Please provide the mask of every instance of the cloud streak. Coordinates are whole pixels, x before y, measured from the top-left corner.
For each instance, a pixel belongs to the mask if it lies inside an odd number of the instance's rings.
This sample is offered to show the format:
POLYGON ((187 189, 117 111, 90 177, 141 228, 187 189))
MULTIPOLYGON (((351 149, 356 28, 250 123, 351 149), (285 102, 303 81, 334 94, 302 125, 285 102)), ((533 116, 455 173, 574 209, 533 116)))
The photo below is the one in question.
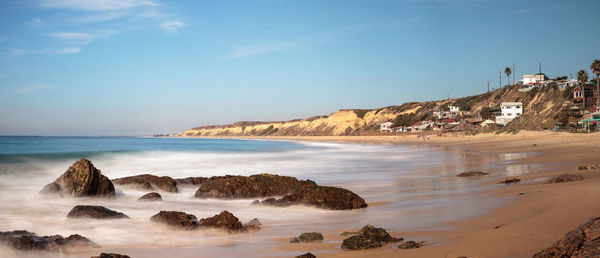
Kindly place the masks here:
POLYGON ((171 35, 177 34, 179 30, 185 27, 186 25, 182 22, 178 20, 169 20, 171 21, 166 21, 161 24, 160 23, 160 28, 164 30, 166 34, 171 35))
POLYGON ((159 4, 150 1, 140 0, 45 0, 40 3, 40 7, 48 8, 65 9, 83 10, 90 11, 105 11, 118 10, 129 9, 141 6, 159 6, 159 4))
POLYGON ((226 59, 236 59, 246 57, 274 52, 286 51, 294 49, 298 47, 296 43, 287 43, 282 42, 278 43, 261 44, 242 47, 235 50, 231 52, 227 55, 226 59))
POLYGON ((99 32, 92 33, 82 32, 52 32, 47 34, 48 36, 58 40, 64 41, 70 44, 75 45, 86 45, 91 43, 95 40, 100 38, 101 39, 106 39, 113 35, 117 33, 115 30, 106 30, 99 32))

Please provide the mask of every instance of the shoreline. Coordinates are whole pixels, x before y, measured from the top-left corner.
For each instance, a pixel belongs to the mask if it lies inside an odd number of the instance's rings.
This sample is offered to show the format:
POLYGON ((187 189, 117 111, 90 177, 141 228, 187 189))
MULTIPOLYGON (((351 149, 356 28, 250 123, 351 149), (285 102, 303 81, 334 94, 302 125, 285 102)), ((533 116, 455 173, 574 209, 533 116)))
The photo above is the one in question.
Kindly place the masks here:
MULTIPOLYGON (((342 142, 368 144, 423 144, 442 147, 459 147, 476 153, 491 154, 516 153, 536 153, 537 155, 516 159, 516 164, 523 165, 539 164, 545 165, 548 169, 519 176, 521 183, 508 185, 475 193, 510 198, 509 202, 483 214, 442 224, 451 230, 431 230, 400 232, 389 232, 393 235, 403 237, 407 240, 434 239, 439 240, 421 248, 405 250, 396 248, 394 244, 389 244, 380 248, 356 251, 347 251, 331 250, 331 243, 310 244, 319 257, 409 256, 414 257, 455 257, 460 256, 475 257, 528 257, 548 247, 565 233, 571 231, 588 219, 600 215, 600 206, 588 204, 600 202, 600 169, 577 171, 576 165, 588 165, 600 162, 600 133, 579 134, 544 132, 521 132, 514 135, 501 135, 489 134, 470 136, 450 136, 446 137, 430 136, 429 140, 419 140, 416 135, 404 136, 306 136, 284 137, 205 137, 203 138, 216 138, 313 141, 322 142, 342 142), (541 179, 565 173, 583 175, 585 180, 558 184, 544 184, 541 179)), ((306 246, 283 244, 278 249, 294 251, 307 250, 306 246)), ((344 238, 334 234, 326 234, 326 239, 340 242, 344 238)), ((482 184, 492 184, 491 180, 483 180, 482 184)))

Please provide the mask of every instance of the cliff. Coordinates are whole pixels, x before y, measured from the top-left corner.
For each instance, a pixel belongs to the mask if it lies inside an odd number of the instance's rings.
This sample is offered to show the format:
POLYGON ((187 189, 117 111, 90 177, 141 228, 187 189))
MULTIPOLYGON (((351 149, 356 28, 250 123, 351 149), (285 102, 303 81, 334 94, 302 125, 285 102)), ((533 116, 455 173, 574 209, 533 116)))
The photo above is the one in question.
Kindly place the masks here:
POLYGON ((547 129, 551 128, 560 121, 564 124, 571 119, 566 111, 560 111, 571 104, 571 88, 561 92, 555 87, 549 86, 542 89, 535 89, 528 92, 518 92, 518 86, 510 86, 487 93, 456 99, 422 102, 415 102, 405 103, 399 106, 390 106, 377 109, 343 109, 326 116, 317 116, 309 118, 286 121, 260 122, 238 122, 229 125, 209 126, 204 126, 193 128, 175 136, 283 136, 360 135, 377 134, 381 123, 390 121, 396 126, 409 126, 420 121, 434 118, 432 112, 436 110, 445 109, 450 105, 459 106, 461 110, 471 115, 480 114, 484 119, 489 118, 493 119, 491 115, 499 106, 501 102, 523 102, 524 113, 501 130, 516 131, 522 129, 532 130, 547 129))

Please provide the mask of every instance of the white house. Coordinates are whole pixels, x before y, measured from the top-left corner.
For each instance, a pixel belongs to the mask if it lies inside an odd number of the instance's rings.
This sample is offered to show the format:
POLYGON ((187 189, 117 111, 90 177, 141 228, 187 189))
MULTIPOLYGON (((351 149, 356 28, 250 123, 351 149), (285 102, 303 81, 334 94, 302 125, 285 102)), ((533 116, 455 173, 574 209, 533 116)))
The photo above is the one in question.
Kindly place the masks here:
POLYGON ((496 116, 495 120, 496 124, 504 126, 515 118, 521 115, 522 115, 523 111, 522 103, 520 102, 502 102, 501 105, 501 112, 500 116, 496 116))
POLYGON ((394 124, 391 122, 384 122, 386 123, 381 123, 380 126, 380 132, 390 132, 392 131, 391 126, 394 124))

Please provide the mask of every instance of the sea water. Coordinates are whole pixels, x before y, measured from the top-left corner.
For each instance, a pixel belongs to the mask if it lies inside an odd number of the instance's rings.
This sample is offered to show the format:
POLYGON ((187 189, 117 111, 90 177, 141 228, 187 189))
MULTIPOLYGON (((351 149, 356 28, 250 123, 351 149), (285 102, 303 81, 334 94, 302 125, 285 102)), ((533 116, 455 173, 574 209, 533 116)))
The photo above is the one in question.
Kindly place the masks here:
MULTIPOLYGON (((481 185, 479 180, 459 178, 455 174, 472 170, 485 170, 492 173, 492 177, 513 176, 530 172, 534 167, 512 164, 523 155, 480 155, 461 148, 446 149, 411 145, 384 145, 262 140, 185 138, 103 137, 0 137, 0 231, 27 230, 42 235, 60 235, 80 234, 102 246, 101 251, 126 250, 131 254, 160 257, 177 250, 179 256, 264 256, 264 249, 272 248, 303 232, 326 232, 356 229, 371 224, 395 232, 414 230, 442 228, 443 223, 480 214, 500 204, 477 193, 489 188, 481 185), (335 211, 303 206, 279 207, 250 206, 253 199, 226 200, 193 198, 196 187, 179 185, 180 193, 162 193, 163 202, 138 202, 137 198, 148 192, 115 185, 117 194, 116 199, 82 198, 57 198, 38 194, 39 190, 65 172, 67 168, 80 158, 87 158, 110 179, 146 173, 177 178, 196 176, 246 175, 269 173, 313 180, 320 185, 343 187, 361 196, 371 205, 365 209, 345 211, 335 211), (265 225, 261 231, 245 234, 228 234, 218 230, 176 231, 150 222, 149 218, 161 210, 175 210, 194 214, 199 218, 210 217, 224 210, 230 211, 244 223, 257 217, 265 225), (99 205, 127 214, 131 219, 112 220, 67 219, 66 215, 74 205, 99 205)), ((270 255, 289 255, 274 248, 270 255)), ((11 252, 1 248, 0 252, 11 252)))

